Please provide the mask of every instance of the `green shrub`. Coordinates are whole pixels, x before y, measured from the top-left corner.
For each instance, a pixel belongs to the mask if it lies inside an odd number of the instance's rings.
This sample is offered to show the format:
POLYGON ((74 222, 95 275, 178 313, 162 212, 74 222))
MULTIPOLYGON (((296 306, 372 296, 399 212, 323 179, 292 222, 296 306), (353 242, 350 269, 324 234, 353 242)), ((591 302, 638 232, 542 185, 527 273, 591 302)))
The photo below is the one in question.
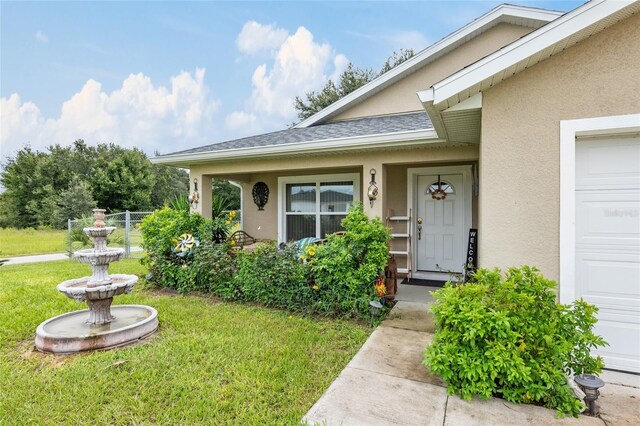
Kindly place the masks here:
POLYGON ((368 317, 370 300, 375 299, 374 282, 387 264, 389 231, 378 218, 370 221, 359 204, 352 207, 342 223, 346 231, 344 236, 329 235, 328 242, 307 252, 307 263, 301 261, 296 246, 288 246, 279 250, 274 241, 259 244, 253 251, 244 250, 232 251, 230 245, 219 240, 231 223, 231 217, 221 217, 211 220, 167 207, 144 219, 141 227, 144 247, 147 252, 143 260, 152 274, 151 282, 183 292, 195 290, 208 292, 226 299, 253 302, 294 311, 346 317, 368 317), (171 251, 177 237, 188 231, 200 240, 200 245, 182 258, 171 251))
POLYGON ((566 373, 599 373, 603 366, 602 358, 590 356, 590 349, 607 344, 592 332, 597 308, 581 300, 569 305, 556 304, 555 282, 544 278, 537 269, 525 266, 519 269, 511 267, 504 277, 497 268, 493 271, 482 269, 475 273, 473 283, 458 285, 447 284, 444 288, 433 293, 435 301, 431 308, 438 326, 433 342, 425 351, 425 364, 429 366, 432 373, 439 375, 448 383, 448 391, 468 400, 475 395, 484 398, 497 396, 513 402, 538 404, 558 410, 559 415, 570 414, 576 416, 584 406, 573 394, 566 381, 566 373))
POLYGON ((259 245, 253 252, 241 251, 237 253, 237 270, 228 292, 222 296, 239 300, 258 302, 270 306, 285 308, 296 311, 307 311, 311 309, 311 289, 307 281, 305 264, 299 261, 294 247, 287 247, 279 251, 274 241, 259 245))
POLYGON ((229 298, 229 290, 236 270, 237 256, 229 254, 232 247, 227 243, 220 244, 211 242, 207 242, 200 245, 194 254, 190 268, 197 271, 197 278, 195 284, 195 289, 215 294, 222 297, 229 298))
POLYGON ((199 214, 190 214, 188 210, 165 207, 144 218, 140 227, 143 240, 142 245, 146 252, 141 262, 147 266, 151 274, 150 281, 155 284, 178 290, 182 292, 206 288, 197 268, 192 265, 193 258, 197 249, 185 256, 177 256, 172 250, 175 246, 179 236, 185 233, 191 233, 200 243, 205 244, 213 241, 218 242, 220 238, 226 237, 230 226, 223 218, 207 219, 199 214))
POLYGON ((175 244, 175 239, 184 233, 190 232, 195 237, 204 242, 210 240, 209 232, 210 225, 208 220, 199 214, 191 214, 187 211, 181 210, 175 210, 169 207, 165 207, 157 210, 151 215, 144 218, 140 226, 141 233, 143 239, 142 246, 149 255, 167 255, 171 254, 171 249, 175 244))
POLYGON ((310 262, 311 268, 311 275, 314 279, 317 289, 316 311, 329 312, 350 316, 367 317, 369 308, 369 300, 376 299, 374 287, 375 280, 384 269, 388 261, 388 241, 390 237, 389 231, 379 218, 369 219, 364 212, 361 203, 355 203, 350 209, 342 224, 345 231, 344 235, 330 235, 326 243, 318 246, 316 254, 310 262))

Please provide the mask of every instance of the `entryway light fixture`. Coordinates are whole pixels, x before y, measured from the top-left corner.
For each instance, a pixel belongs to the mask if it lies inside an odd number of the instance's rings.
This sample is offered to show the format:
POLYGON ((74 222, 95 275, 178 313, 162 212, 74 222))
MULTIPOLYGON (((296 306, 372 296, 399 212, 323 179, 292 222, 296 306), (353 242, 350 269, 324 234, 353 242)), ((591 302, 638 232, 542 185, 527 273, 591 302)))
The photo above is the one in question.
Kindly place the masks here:
POLYGON ((368 189, 368 197, 370 202, 370 206, 373 207, 374 202, 377 198, 379 192, 375 179, 376 171, 373 167, 370 171, 371 178, 368 189))
POLYGON ((190 206, 194 209, 196 209, 199 202, 198 182, 197 178, 193 178, 194 187, 194 191, 190 194, 189 199, 190 206))
POLYGON ((585 394, 584 400, 589 410, 589 414, 593 416, 597 415, 599 411, 599 407, 595 403, 600 394, 598 389, 605 385, 604 381, 592 374, 581 374, 573 378, 575 382, 585 394))
POLYGON ((370 327, 373 327, 374 319, 378 314, 381 308, 382 308, 382 304, 378 301, 370 301, 370 310, 371 316, 370 323, 370 327))

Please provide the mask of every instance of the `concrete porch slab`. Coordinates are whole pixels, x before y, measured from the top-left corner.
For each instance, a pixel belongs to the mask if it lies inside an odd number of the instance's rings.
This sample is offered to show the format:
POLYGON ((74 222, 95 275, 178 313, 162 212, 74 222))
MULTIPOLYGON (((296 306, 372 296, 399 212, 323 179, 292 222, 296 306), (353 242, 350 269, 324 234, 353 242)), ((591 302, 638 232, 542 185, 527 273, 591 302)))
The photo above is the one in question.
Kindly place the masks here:
POLYGON ((398 291, 395 297, 395 301, 406 301, 411 302, 424 303, 428 304, 432 302, 433 298, 430 293, 432 291, 438 290, 438 287, 419 286, 413 285, 401 284, 402 279, 398 279, 398 291))
MULTIPOLYGON (((597 402, 600 407, 600 418, 605 421, 606 425, 625 425, 634 426, 640 424, 640 388, 634 387, 616 385, 608 383, 600 390, 601 394, 597 402)), ((631 379, 638 376, 627 374, 631 379)))
POLYGON ((381 323, 381 327, 392 327, 421 332, 433 333, 435 330, 435 323, 433 319, 433 315, 428 311, 428 305, 424 303, 402 301, 398 301, 385 320, 381 323))
POLYGON ((428 384, 363 370, 347 367, 307 414, 303 420, 311 424, 334 425, 366 425, 370 426, 383 425, 443 425, 447 397, 445 388, 428 384))
POLYGON ((439 377, 430 375, 427 367, 422 364, 424 348, 432 341, 432 334, 397 328, 381 326, 373 332, 360 350, 347 366, 349 367, 437 385, 445 386, 439 377))

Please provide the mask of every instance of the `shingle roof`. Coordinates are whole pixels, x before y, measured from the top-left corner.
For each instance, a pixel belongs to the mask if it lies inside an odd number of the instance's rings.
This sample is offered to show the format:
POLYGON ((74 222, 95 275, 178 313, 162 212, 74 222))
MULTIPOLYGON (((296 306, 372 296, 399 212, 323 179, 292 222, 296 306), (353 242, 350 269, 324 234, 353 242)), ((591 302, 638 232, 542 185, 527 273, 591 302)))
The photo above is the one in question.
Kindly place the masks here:
POLYGON ((318 125, 305 128, 294 128, 212 144, 187 150, 175 152, 167 155, 184 154, 203 152, 219 151, 235 149, 279 145, 303 142, 309 142, 330 139, 402 132, 417 130, 433 129, 433 126, 425 112, 419 112, 399 115, 372 117, 318 125))

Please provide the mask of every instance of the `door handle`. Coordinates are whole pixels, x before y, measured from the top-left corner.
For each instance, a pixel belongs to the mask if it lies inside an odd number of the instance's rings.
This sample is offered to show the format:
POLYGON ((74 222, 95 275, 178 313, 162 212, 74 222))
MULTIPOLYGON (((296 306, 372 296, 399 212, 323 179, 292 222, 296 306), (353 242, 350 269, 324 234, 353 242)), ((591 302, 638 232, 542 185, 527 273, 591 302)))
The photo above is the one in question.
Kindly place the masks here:
POLYGON ((423 222, 421 217, 418 217, 417 221, 418 237, 419 241, 421 239, 422 223, 423 222))

